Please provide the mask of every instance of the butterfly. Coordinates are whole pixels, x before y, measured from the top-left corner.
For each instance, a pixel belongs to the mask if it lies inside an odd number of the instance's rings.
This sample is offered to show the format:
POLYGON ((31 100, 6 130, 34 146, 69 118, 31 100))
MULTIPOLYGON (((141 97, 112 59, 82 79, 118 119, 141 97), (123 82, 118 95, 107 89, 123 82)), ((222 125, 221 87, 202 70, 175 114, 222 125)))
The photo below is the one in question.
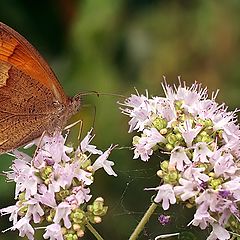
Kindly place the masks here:
POLYGON ((61 130, 71 116, 79 110, 81 102, 80 93, 72 98, 66 96, 63 89, 52 70, 47 63, 34 47, 22 36, 10 27, 0 22, 0 153, 8 152, 21 146, 42 135, 43 131, 52 134, 57 130, 61 130))

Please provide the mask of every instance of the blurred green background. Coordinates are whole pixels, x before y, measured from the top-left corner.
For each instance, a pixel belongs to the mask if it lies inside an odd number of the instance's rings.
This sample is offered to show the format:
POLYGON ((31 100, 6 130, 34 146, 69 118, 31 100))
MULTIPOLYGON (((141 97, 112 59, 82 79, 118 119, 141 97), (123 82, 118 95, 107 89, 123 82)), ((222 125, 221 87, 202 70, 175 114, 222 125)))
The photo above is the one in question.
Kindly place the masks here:
MULTIPOLYGON (((177 76, 181 76, 182 80, 190 84, 196 80, 209 88, 210 92, 217 89, 221 90, 218 98, 218 102, 226 102, 232 109, 239 107, 240 93, 240 30, 239 26, 240 16, 240 1, 234 0, 211 1, 203 0, 179 1, 181 0, 87 0, 83 1, 65 0, 34 1, 26 0, 2 0, 0 4, 0 20, 15 29, 29 40, 47 60, 57 75, 67 95, 72 96, 80 91, 97 91, 101 93, 122 94, 126 96, 134 92, 134 86, 141 92, 148 88, 150 95, 162 95, 161 82, 165 75, 169 83, 178 83, 177 76)), ((132 160, 133 153, 129 149, 114 150, 110 158, 115 161, 115 169, 118 174, 117 178, 108 176, 101 171, 96 174, 96 180, 92 189, 94 197, 103 196, 110 211, 101 224, 96 227, 105 239, 127 239, 146 209, 149 205, 152 192, 144 192, 143 187, 158 186, 158 179, 154 175, 158 166, 158 162, 153 160, 148 164, 132 160)), ((81 118, 84 124, 83 133, 90 129, 94 124, 96 136, 94 143, 104 150, 112 143, 118 143, 120 147, 131 145, 131 137, 128 133, 127 117, 121 115, 117 101, 123 101, 123 99, 111 96, 84 96, 82 110, 73 120, 81 118)), ((158 224, 157 219, 160 209, 154 215, 139 239, 152 239, 162 233, 186 231, 182 239, 206 239, 206 232, 200 233, 194 229, 185 228, 186 224, 191 220, 189 211, 182 212, 182 208, 176 207, 168 213, 173 217, 171 226, 163 227, 158 224)), ((14 203, 14 186, 8 183, 1 176, 0 181, 1 186, 0 201, 1 208, 14 203)), ((11 163, 11 158, 6 155, 1 155, 1 170, 7 170, 11 163)), ((17 232, 8 232, 0 235, 0 240, 17 239, 17 232)), ((7 217, 1 217, 0 222, 1 231, 12 225, 7 217)), ((93 235, 87 234, 85 239, 94 239, 93 235)), ((42 239, 41 231, 35 239, 42 239)), ((72 136, 71 141, 76 142, 76 137, 72 136)))

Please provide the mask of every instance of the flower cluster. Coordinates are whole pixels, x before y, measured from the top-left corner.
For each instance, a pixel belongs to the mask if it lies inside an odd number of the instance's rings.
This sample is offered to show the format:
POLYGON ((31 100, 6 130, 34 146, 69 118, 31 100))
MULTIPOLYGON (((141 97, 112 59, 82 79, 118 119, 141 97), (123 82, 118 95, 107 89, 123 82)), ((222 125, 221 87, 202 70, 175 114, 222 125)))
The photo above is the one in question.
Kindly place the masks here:
POLYGON ((76 240, 82 237, 84 234, 86 226, 92 223, 100 223, 102 218, 107 213, 107 206, 104 206, 104 199, 101 197, 96 198, 91 204, 89 202, 92 196, 89 187, 94 181, 93 175, 98 168, 103 168, 110 175, 117 176, 111 167, 115 164, 107 159, 113 147, 112 146, 104 152, 89 143, 93 138, 90 131, 82 141, 75 152, 72 148, 65 145, 65 139, 60 133, 56 133, 53 137, 44 136, 37 145, 39 148, 33 158, 23 153, 16 150, 14 151, 15 159, 11 167, 11 171, 7 172, 8 179, 16 182, 15 194, 16 204, 0 210, 2 215, 10 214, 9 220, 13 222, 13 226, 9 230, 18 230, 21 237, 26 236, 30 240, 34 239, 34 233, 37 228, 45 228, 43 238, 53 240, 76 240), (96 160, 92 163, 92 155, 96 155, 96 160))
POLYGON ((203 89, 196 83, 189 87, 180 83, 181 85, 172 87, 163 83, 163 87, 166 97, 148 97, 148 92, 146 95, 132 95, 122 103, 121 111, 132 119, 129 122, 130 127, 129 132, 136 131, 140 134, 133 137, 134 159, 139 158, 144 161, 148 161, 154 153, 160 152, 165 154, 165 159, 160 159, 160 165, 156 175, 160 178, 160 185, 154 188, 146 188, 146 190, 156 190, 157 194, 154 201, 162 204, 162 209, 167 210, 170 206, 170 204, 181 203, 190 208, 195 206, 196 210, 193 219, 190 223, 203 229, 212 225, 212 231, 208 239, 210 240, 218 239, 223 240, 231 238, 228 229, 235 234, 240 234, 239 212, 240 196, 240 173, 239 169, 240 149, 240 132, 239 127, 236 122, 237 120, 236 112, 227 111, 227 107, 223 104, 219 105, 215 101, 217 94, 212 94, 211 98, 208 98, 207 89, 203 89))

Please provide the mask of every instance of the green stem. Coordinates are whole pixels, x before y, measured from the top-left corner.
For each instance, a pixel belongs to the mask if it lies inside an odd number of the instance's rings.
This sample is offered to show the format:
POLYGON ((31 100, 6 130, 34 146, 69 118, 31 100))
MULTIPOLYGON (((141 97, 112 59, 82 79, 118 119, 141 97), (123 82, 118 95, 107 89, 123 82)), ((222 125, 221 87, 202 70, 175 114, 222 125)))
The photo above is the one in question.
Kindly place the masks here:
POLYGON ((90 223, 91 222, 87 222, 86 225, 86 226, 91 232, 95 237, 97 240, 104 240, 96 230, 90 223))
POLYGON ((129 240, 136 240, 139 235, 144 228, 146 224, 149 220, 151 216, 157 207, 158 206, 157 204, 153 202, 148 209, 139 223, 130 237, 129 240))

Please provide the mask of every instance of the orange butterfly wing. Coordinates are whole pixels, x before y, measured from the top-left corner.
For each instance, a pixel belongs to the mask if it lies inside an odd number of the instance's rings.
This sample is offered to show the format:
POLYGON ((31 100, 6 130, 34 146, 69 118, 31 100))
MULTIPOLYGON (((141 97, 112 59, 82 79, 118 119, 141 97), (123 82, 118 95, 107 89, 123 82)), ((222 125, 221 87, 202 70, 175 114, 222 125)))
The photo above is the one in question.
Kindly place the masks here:
POLYGON ((6 62, 15 67, 39 82, 40 82, 48 88, 53 92, 55 96, 57 101, 64 104, 67 102, 67 98, 64 93, 64 92, 55 75, 46 62, 41 56, 35 48, 22 36, 14 30, 6 25, 0 22, 0 61, 6 62))
POLYGON ((69 100, 65 94, 60 84, 56 78, 53 72, 45 61, 29 42, 14 30, 0 22, 0 153, 12 150, 40 136, 45 131, 53 131, 54 127, 59 125, 64 124, 65 119, 62 118, 64 112, 69 104, 69 100))

